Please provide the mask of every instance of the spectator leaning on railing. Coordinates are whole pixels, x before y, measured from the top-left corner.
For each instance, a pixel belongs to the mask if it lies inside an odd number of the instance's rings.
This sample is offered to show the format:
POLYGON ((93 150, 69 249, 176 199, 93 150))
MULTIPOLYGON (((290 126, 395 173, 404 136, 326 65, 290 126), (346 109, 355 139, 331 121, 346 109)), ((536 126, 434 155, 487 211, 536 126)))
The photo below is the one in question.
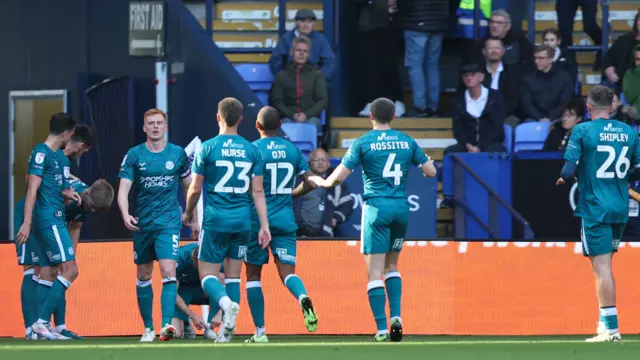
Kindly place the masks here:
POLYGON ((585 118, 586 110, 586 105, 584 100, 580 98, 574 98, 565 106, 561 120, 556 122, 551 126, 550 131, 544 144, 543 150, 550 151, 565 151, 569 137, 573 128, 585 118))
POLYGON ((607 52, 604 59, 603 84, 610 87, 617 87, 619 90, 623 86, 622 81, 625 74, 631 64, 629 61, 636 46, 640 45, 640 9, 635 17, 633 26, 630 32, 617 38, 607 52))
POLYGON ((636 113, 640 113, 640 45, 636 45, 632 54, 632 66, 625 73, 623 81, 623 91, 624 97, 627 103, 636 109, 636 113))
POLYGON ((328 106, 328 97, 325 77, 315 66, 307 62, 311 45, 308 38, 301 36, 293 39, 292 46, 292 61, 281 71, 276 76, 272 88, 272 104, 281 114, 283 122, 296 122, 301 123, 306 122, 315 126, 320 134, 322 127, 321 114, 328 106))

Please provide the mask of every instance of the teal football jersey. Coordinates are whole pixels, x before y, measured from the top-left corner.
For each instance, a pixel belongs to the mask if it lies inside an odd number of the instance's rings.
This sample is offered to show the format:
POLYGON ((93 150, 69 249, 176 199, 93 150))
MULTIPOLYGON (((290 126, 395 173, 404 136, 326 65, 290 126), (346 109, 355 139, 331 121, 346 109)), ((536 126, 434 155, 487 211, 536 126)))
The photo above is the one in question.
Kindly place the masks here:
POLYGON ((127 179, 133 182, 137 195, 137 205, 134 213, 138 221, 137 227, 143 232, 164 229, 182 228, 180 207, 178 199, 178 191, 180 187, 180 180, 191 175, 187 156, 183 148, 171 143, 167 143, 165 148, 157 153, 151 152, 144 143, 130 149, 127 153, 122 162, 118 177, 127 179))
MULTIPOLYGON (((291 195, 296 182, 296 176, 302 175, 309 170, 309 166, 300 149, 288 140, 278 137, 258 139, 253 143, 259 151, 263 162, 264 186, 270 229, 273 234, 286 234, 297 231, 297 227, 291 195)), ((255 207, 252 212, 253 231, 257 232, 259 228, 259 220, 255 207)))
POLYGON ((574 215, 586 219, 602 223, 623 223, 627 221, 629 212, 628 177, 629 171, 640 159, 640 150, 638 142, 638 135, 631 126, 616 120, 599 119, 582 123, 573 128, 564 158, 568 161, 577 163, 577 172, 579 199, 574 215))
MULTIPOLYGON (((82 205, 78 205, 77 201, 73 200, 72 202, 68 204, 65 208, 65 216, 67 222, 72 221, 84 222, 89 213, 87 212, 82 205)), ((83 192, 88 189, 88 185, 80 180, 74 178, 70 178, 69 182, 72 189, 79 194, 83 192)))
POLYGON ((205 203, 203 229, 223 233, 230 233, 247 232, 251 230, 251 209, 252 203, 249 191, 252 177, 263 175, 260 155, 255 147, 240 135, 219 135, 202 143, 200 151, 196 154, 193 164, 193 172, 204 177, 205 193, 205 203))
POLYGON ((177 279, 181 287, 186 286, 195 286, 200 287, 200 279, 198 271, 192 259, 192 254, 194 250, 198 245, 197 243, 190 243, 180 247, 178 251, 176 274, 177 279))
POLYGON ((414 139, 400 131, 391 129, 387 130, 373 130, 355 140, 343 158, 342 164, 352 171, 361 164, 364 189, 363 199, 378 197, 407 198, 406 189, 409 169, 411 164, 421 166, 428 162, 427 157, 414 139))
POLYGON ((65 207, 62 191, 69 188, 69 184, 70 164, 68 159, 61 150, 54 152, 45 143, 41 143, 34 148, 30 156, 28 174, 38 176, 42 178, 42 182, 38 190, 33 215, 32 229, 37 230, 50 227, 54 225, 59 226, 65 226, 65 219, 64 215, 65 207))

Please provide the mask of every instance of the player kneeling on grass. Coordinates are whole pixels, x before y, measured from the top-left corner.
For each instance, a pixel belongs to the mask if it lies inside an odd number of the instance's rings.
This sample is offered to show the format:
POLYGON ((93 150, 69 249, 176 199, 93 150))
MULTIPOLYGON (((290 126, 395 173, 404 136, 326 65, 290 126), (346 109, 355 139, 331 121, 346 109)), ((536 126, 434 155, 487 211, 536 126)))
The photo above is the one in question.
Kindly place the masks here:
MULTIPOLYGON (((318 320, 311 301, 308 295, 303 282, 295 273, 296 259, 296 234, 297 226, 292 205, 292 195, 295 182, 294 173, 303 177, 304 183, 296 191, 301 190, 307 192, 316 186, 308 182, 309 167, 301 151, 289 141, 276 135, 281 125, 280 115, 275 108, 269 106, 261 108, 255 125, 262 138, 252 143, 260 152, 263 164, 265 196, 267 204, 269 226, 272 238, 270 246, 281 280, 300 305, 308 331, 316 332, 318 320)), ((268 263, 269 251, 258 242, 258 234, 260 227, 257 213, 254 208, 252 219, 252 235, 245 258, 247 278, 247 297, 256 329, 256 333, 245 342, 252 343, 262 343, 269 342, 265 331, 264 308, 264 297, 261 285, 261 274, 263 265, 268 263)))
MULTIPOLYGON (((215 328, 220 325, 221 313, 219 306, 215 301, 211 301, 201 286, 198 270, 198 259, 197 259, 199 247, 197 243, 191 243, 180 247, 178 253, 177 268, 176 268, 178 291, 176 301, 175 317, 172 319, 172 323, 176 329, 176 338, 195 338, 195 334, 190 327, 190 320, 198 330, 205 329, 204 337, 208 339, 216 339, 215 328), (189 308, 190 305, 210 305, 210 310, 207 322, 201 317, 189 308)), ((220 282, 224 282, 224 266, 221 266, 220 275, 218 278, 220 282)))
POLYGON ((574 215, 582 219, 581 237, 584 255, 590 259, 596 285, 596 293, 600 309, 600 319, 606 329, 599 328, 595 336, 585 341, 590 342, 616 342, 621 341, 618 325, 616 302, 616 292, 612 269, 612 257, 618 248, 629 214, 629 170, 638 165, 640 161, 640 143, 637 133, 631 126, 609 117, 613 107, 614 92, 605 86, 594 86, 588 95, 587 106, 594 121, 579 123, 573 130, 564 157, 566 161, 556 185, 561 185, 573 180, 575 174, 578 179, 578 202, 574 215))
POLYGON ((361 251, 365 256, 368 273, 368 283, 367 287, 369 302, 378 330, 374 338, 376 342, 391 340, 399 342, 402 338, 401 303, 402 287, 401 278, 398 269, 398 260, 408 226, 409 208, 406 191, 409 168, 411 164, 418 166, 425 177, 435 177, 436 171, 433 162, 426 156, 413 138, 390 127, 390 123, 394 117, 395 107, 394 102, 380 97, 371 104, 371 119, 373 130, 357 139, 346 153, 341 163, 326 180, 317 176, 311 176, 310 180, 322 187, 332 187, 343 182, 357 166, 361 164, 364 187, 364 203, 362 211, 362 226, 361 251), (385 311, 385 284, 390 307, 391 323, 391 335, 389 333, 385 311))

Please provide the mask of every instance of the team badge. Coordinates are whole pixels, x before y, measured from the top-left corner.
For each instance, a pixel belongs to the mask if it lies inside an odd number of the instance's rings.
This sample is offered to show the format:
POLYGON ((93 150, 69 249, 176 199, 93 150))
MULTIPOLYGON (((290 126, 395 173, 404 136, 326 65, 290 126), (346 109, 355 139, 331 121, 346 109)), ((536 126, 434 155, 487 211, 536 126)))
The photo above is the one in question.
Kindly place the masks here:
POLYGON ((73 256, 74 255, 74 251, 73 247, 69 247, 68 250, 69 255, 73 256))
POLYGON ((63 171, 64 175, 65 178, 69 178, 70 176, 70 168, 68 167, 64 167, 63 171))
POLYGON ((38 164, 42 164, 44 160, 46 154, 39 152, 36 154, 35 161, 38 164))
POLYGON ((174 168, 174 163, 171 161, 167 161, 165 164, 166 169, 169 170, 175 169, 174 168))

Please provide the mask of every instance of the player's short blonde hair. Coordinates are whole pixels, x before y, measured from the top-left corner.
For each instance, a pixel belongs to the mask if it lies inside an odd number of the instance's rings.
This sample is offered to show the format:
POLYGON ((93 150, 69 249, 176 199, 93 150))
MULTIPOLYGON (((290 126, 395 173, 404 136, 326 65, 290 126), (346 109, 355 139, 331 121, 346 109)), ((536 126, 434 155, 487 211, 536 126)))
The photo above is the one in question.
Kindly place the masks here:
POLYGON ((588 104, 593 108, 598 109, 610 109, 613 103, 614 98, 615 94, 613 90, 605 86, 601 85, 595 85, 589 92, 587 100, 588 104))
POLYGON ((146 120, 147 118, 147 117, 155 115, 162 115, 166 123, 167 120, 167 116, 166 113, 162 110, 157 108, 151 108, 145 112, 143 119, 146 120))
POLYGON ((83 200, 90 202, 90 206, 97 212, 101 212, 106 211, 110 208, 114 198, 114 189, 107 180, 103 179, 99 179, 92 184, 86 191, 87 195, 83 200))

